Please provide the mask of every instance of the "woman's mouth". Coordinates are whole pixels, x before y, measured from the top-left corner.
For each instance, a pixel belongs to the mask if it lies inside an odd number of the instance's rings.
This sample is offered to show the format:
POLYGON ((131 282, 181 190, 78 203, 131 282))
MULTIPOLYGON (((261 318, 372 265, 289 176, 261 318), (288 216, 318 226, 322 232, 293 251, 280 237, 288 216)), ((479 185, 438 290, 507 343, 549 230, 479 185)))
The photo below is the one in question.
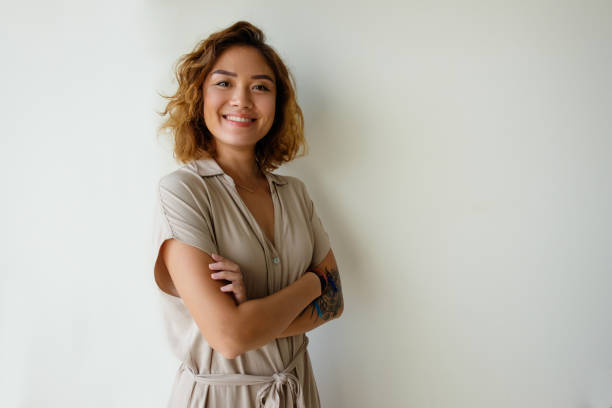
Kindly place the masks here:
POLYGON ((248 126, 254 122, 256 121, 256 119, 247 117, 232 115, 222 115, 223 118, 228 121, 231 125, 243 127, 248 126))

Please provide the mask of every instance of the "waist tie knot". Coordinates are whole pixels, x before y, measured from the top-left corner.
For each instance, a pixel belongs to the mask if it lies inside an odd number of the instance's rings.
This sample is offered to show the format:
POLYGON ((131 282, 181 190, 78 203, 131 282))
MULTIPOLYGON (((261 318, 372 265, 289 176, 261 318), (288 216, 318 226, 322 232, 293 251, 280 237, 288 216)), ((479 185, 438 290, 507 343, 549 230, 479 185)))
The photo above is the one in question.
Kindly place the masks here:
POLYGON ((296 376, 290 373, 284 372, 272 374, 273 382, 267 384, 258 391, 257 396, 257 406, 266 408, 271 407, 280 407, 280 396, 284 393, 283 386, 286 384, 294 401, 297 401, 297 406, 301 408, 303 407, 302 389, 296 376))
POLYGON ((276 373, 272 376, 274 380, 276 385, 283 385, 288 382, 289 378, 290 377, 286 374, 282 372, 278 373, 276 373))
POLYGON ((308 343, 308 339, 305 335, 304 342, 297 351, 292 360, 285 369, 270 376, 262 376, 242 374, 204 374, 196 375, 190 367, 184 366, 185 369, 191 373, 195 381, 210 385, 264 385, 257 393, 257 408, 276 408, 281 406, 281 396, 290 397, 296 404, 297 408, 305 408, 302 393, 302 388, 298 379, 295 375, 291 373, 297 364, 298 359, 305 351, 308 343), (285 389, 289 390, 286 396, 285 389))

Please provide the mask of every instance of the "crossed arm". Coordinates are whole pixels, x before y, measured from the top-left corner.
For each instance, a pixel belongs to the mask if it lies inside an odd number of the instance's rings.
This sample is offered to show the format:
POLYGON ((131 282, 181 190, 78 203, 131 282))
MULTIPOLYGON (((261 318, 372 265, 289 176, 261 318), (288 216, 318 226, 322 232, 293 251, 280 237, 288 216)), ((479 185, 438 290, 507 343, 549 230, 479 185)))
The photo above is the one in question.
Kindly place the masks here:
POLYGON ((340 317, 343 311, 344 306, 340 278, 336 261, 331 248, 326 257, 319 265, 309 268, 319 276, 324 276, 327 283, 326 288, 324 293, 308 305, 298 316, 278 337, 287 337, 297 335, 311 330, 333 319, 340 317))
POLYGON ((210 255, 199 249, 175 239, 171 239, 164 242, 160 250, 160 255, 164 261, 176 289, 200 330, 212 348, 228 358, 233 358, 245 352, 262 346, 277 338, 300 334, 319 326, 329 320, 341 316, 343 305, 340 282, 335 259, 331 250, 323 262, 302 275, 297 281, 279 291, 264 298, 249 300, 237 305, 232 296, 219 290, 225 284, 210 277, 210 274, 202 274, 214 260, 210 255), (324 274, 333 284, 328 284, 325 293, 321 294, 321 286, 317 274, 324 274), (316 312, 317 305, 321 313, 316 312), (313 300, 317 300, 316 307, 313 300))

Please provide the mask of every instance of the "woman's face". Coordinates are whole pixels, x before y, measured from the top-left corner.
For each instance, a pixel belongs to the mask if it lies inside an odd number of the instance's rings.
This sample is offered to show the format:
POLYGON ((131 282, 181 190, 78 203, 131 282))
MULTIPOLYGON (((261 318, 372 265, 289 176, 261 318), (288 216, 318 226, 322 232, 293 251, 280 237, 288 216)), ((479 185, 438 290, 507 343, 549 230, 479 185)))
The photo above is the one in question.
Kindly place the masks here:
POLYGON ((204 119, 207 127, 214 137, 218 152, 228 147, 242 149, 254 149, 255 144, 267 134, 273 124, 275 112, 276 92, 274 74, 264 58, 256 48, 245 46, 233 46, 222 53, 207 76, 203 85, 204 109, 204 119))

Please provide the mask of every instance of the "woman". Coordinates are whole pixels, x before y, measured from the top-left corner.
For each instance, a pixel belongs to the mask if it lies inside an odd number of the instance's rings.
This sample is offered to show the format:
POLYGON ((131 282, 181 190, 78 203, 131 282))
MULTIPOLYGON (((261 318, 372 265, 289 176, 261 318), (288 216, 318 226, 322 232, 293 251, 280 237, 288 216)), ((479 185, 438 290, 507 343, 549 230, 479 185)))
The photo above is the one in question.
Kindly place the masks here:
POLYGON ((342 315, 343 301, 338 270, 328 237, 304 185, 298 178, 270 173, 279 166, 295 158, 299 149, 306 146, 303 136, 303 119, 288 70, 274 50, 265 43, 262 31, 247 22, 239 22, 224 30, 212 34, 179 60, 177 68, 178 90, 162 113, 168 117, 161 127, 172 130, 175 140, 174 154, 185 165, 160 179, 155 225, 155 280, 159 288, 172 351, 181 362, 172 391, 169 407, 319 407, 319 398, 308 353, 306 332, 342 315))

